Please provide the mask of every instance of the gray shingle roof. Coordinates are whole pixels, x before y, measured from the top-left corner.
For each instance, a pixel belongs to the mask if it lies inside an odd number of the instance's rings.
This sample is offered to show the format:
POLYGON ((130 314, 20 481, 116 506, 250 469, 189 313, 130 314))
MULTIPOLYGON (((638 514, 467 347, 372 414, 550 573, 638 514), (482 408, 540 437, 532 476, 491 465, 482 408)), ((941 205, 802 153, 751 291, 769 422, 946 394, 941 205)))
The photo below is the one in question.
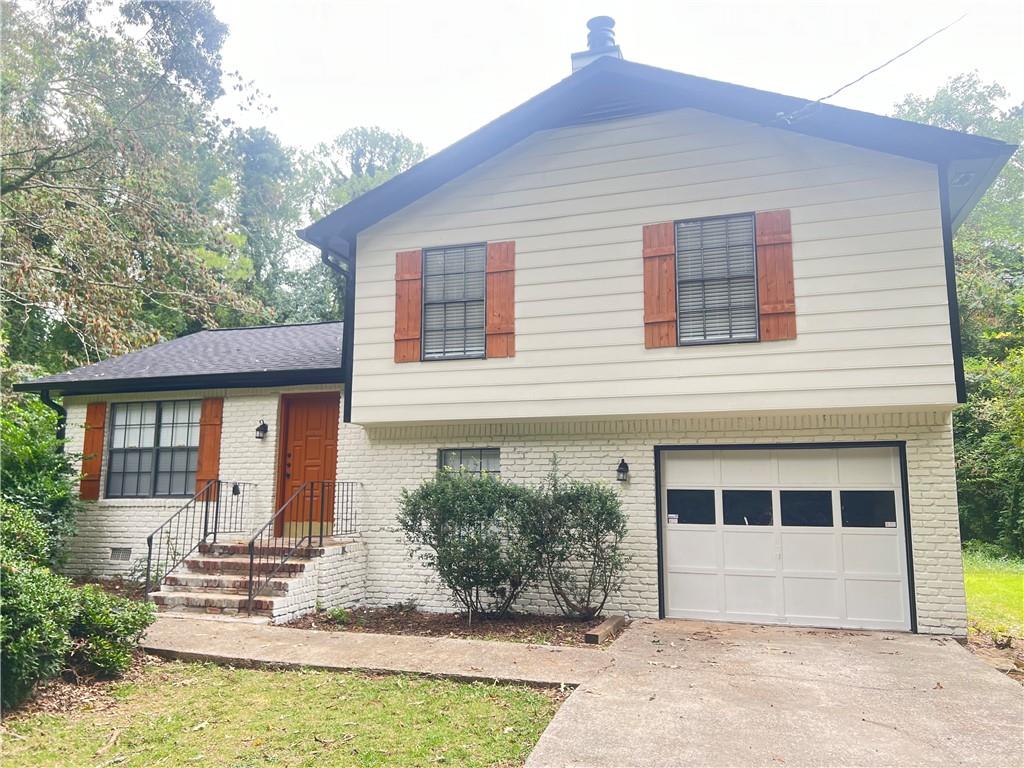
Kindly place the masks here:
POLYGON ((49 389, 66 394, 139 391, 219 387, 341 382, 342 322, 321 323, 206 330, 83 367, 15 385, 18 390, 38 390, 49 389))

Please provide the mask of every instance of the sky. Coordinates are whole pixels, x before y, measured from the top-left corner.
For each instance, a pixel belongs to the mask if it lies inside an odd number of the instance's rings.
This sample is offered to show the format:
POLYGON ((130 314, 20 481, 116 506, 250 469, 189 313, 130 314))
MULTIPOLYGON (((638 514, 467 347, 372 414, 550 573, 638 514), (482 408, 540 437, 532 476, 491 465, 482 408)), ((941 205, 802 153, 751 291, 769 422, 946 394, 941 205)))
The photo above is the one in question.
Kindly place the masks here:
POLYGON ((357 125, 378 125, 424 143, 429 153, 438 151, 570 74, 570 52, 586 49, 586 19, 607 14, 616 19, 616 40, 627 60, 810 99, 820 98, 878 65, 967 12, 967 17, 919 48, 831 100, 832 104, 885 114, 908 93, 930 95, 952 76, 976 69, 984 80, 1000 82, 1018 102, 1024 95, 1024 3, 1019 0, 831 0, 719 0, 712 2, 645 0, 419 0, 214 0, 217 14, 231 29, 223 51, 225 70, 237 70, 262 91, 275 111, 269 114, 241 113, 228 96, 218 107, 244 124, 264 124, 290 145, 309 148, 357 125))

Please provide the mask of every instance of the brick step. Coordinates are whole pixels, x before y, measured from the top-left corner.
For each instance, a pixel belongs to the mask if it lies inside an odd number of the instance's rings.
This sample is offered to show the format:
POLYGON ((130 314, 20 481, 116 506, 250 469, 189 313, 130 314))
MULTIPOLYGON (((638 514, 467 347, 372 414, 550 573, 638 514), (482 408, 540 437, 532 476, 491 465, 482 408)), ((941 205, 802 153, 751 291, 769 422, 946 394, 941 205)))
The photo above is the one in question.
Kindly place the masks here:
MULTIPOLYGON (((198 556, 190 556, 183 562, 187 571, 212 574, 243 573, 248 575, 250 564, 248 556, 198 556)), ((302 573, 306 570, 307 560, 293 558, 282 565, 276 575, 289 576, 302 573)), ((276 557, 261 560, 257 557, 253 565, 256 573, 261 574, 269 573, 278 568, 279 563, 276 557)))
MULTIPOLYGON (((243 556, 248 557, 248 542, 235 543, 200 543, 198 550, 201 554, 219 557, 226 556, 243 556)), ((258 558, 262 554, 264 558, 271 557, 279 557, 286 554, 291 550, 291 546, 281 545, 265 545, 256 548, 255 553, 258 558)), ((322 557, 326 548, 317 546, 303 546, 294 550, 291 557, 306 558, 322 557)))
MULTIPOLYGON (((161 592, 202 592, 236 594, 248 594, 249 582, 247 575, 195 573, 177 573, 165 577, 160 587, 161 592)), ((290 579, 280 579, 276 577, 261 589, 261 594, 270 595, 283 595, 287 593, 292 583, 290 579)))
MULTIPOLYGON (((150 597, 155 605, 162 610, 189 611, 230 615, 247 612, 247 596, 231 595, 203 592, 160 592, 151 593, 150 597)), ((275 598, 261 595, 254 600, 253 612, 258 614, 272 615, 275 598)))

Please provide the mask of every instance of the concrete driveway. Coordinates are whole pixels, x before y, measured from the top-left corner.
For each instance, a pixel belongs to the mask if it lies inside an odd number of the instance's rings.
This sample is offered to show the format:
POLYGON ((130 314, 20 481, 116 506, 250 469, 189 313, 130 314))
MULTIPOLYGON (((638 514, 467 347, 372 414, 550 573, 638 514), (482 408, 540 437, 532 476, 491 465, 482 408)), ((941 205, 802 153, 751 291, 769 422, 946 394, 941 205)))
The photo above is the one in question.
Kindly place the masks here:
POLYGON ((981 662, 953 640, 901 633, 819 630, 666 620, 636 622, 607 650, 614 664, 571 694, 542 736, 526 766, 1024 766, 1024 688, 981 662))

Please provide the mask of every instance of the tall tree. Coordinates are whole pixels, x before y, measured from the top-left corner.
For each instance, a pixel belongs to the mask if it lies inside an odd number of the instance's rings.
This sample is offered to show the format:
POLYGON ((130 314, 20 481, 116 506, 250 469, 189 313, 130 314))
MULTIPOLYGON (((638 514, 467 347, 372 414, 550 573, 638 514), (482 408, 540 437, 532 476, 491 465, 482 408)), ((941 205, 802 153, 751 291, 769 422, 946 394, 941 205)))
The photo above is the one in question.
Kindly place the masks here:
POLYGON ((210 117, 210 100, 220 92, 219 48, 225 33, 207 1, 184 4, 127 1, 114 21, 101 24, 107 2, 41 0, 29 6, 4 1, 4 54, 0 70, 0 102, 3 137, 0 183, 4 317, 12 357, 29 362, 86 362, 214 321, 217 307, 257 317, 266 314, 257 301, 240 294, 233 285, 250 269, 221 218, 225 187, 212 182, 223 159, 219 124, 210 117))

